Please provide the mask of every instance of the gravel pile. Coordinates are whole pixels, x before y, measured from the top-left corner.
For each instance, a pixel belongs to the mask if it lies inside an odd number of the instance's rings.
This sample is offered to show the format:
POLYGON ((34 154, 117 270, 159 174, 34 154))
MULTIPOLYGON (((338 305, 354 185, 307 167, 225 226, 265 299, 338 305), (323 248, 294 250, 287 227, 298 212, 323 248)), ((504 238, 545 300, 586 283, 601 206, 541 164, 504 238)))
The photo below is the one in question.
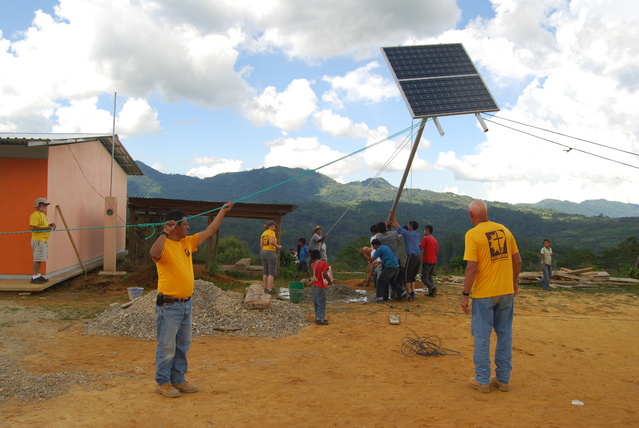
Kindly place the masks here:
MULTIPOLYGON (((242 304, 243 295, 236 292, 224 291, 210 283, 202 280, 196 280, 193 297, 193 336, 220 334, 261 337, 281 337, 295 334, 308 323, 304 310, 298 305, 289 302, 272 299, 269 307, 264 309, 245 309, 242 304)), ((157 292, 153 291, 135 300, 131 306, 122 310, 119 305, 114 305, 99 315, 86 326, 85 334, 119 336, 147 339, 155 339, 155 304, 157 292)))

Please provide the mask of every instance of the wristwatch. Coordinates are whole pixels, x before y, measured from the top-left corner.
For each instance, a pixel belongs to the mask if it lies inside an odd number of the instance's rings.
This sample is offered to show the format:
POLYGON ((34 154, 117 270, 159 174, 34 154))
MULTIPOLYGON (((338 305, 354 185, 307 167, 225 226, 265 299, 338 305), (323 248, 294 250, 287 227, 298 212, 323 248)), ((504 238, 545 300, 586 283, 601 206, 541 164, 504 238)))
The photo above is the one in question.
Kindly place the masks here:
POLYGON ((163 231, 158 235, 164 235, 168 238, 169 237, 169 233, 168 233, 164 231, 163 231))
POLYGON ((470 296, 470 293, 465 293, 467 292, 462 291, 462 295, 465 296, 470 296))

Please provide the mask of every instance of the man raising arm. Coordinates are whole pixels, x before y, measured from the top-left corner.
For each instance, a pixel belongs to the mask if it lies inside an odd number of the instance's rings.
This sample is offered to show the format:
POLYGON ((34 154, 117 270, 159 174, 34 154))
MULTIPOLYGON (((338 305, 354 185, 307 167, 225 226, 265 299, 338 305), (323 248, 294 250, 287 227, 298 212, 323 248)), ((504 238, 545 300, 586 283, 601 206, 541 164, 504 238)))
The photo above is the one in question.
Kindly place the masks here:
POLYGON ((179 397, 181 393, 195 393, 199 389, 185 380, 188 365, 186 354, 190 347, 192 336, 192 303, 191 298, 194 288, 194 276, 192 258, 192 253, 217 231, 224 217, 232 208, 234 204, 227 202, 203 232, 188 236, 189 224, 183 211, 171 211, 166 214, 163 230, 150 249, 150 254, 157 267, 158 273, 158 296, 156 304, 156 324, 158 344, 156 350, 156 392, 164 396, 172 398, 179 397))

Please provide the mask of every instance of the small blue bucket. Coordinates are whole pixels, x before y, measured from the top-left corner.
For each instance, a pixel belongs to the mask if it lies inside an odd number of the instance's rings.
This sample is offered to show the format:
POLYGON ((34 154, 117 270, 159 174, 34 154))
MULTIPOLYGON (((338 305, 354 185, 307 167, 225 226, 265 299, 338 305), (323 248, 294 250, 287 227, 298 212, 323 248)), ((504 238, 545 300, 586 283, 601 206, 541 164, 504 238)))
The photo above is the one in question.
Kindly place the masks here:
POLYGON ((144 288, 140 287, 129 287, 127 289, 129 297, 130 300, 134 300, 134 299, 142 296, 144 288))

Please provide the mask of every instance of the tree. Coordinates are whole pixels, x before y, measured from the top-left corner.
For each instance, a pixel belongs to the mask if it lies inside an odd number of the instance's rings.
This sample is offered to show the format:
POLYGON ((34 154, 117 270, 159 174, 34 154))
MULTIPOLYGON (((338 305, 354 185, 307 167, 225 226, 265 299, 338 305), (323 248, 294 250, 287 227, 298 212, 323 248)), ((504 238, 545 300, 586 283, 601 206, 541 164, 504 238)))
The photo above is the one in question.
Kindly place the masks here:
POLYGON ((248 246, 245 242, 234 236, 226 236, 228 237, 221 238, 219 242, 218 253, 218 262, 224 264, 233 264, 243 258, 251 258, 251 253, 248 248, 248 246))
POLYGON ((635 266, 639 252, 639 239, 633 235, 625 239, 627 240, 608 250, 603 250, 602 255, 602 265, 607 269, 616 269, 635 266))
POLYGON ((337 267, 344 266, 349 270, 362 272, 367 270, 367 262, 359 252, 359 249, 365 246, 369 246, 369 242, 370 238, 362 235, 354 240, 344 247, 336 254, 334 265, 339 264, 337 267))
POLYGON ((593 251, 589 249, 571 249, 566 255, 561 258, 561 262, 562 266, 572 269, 577 269, 589 267, 594 267, 598 265, 597 261, 598 259, 597 255, 593 251))

